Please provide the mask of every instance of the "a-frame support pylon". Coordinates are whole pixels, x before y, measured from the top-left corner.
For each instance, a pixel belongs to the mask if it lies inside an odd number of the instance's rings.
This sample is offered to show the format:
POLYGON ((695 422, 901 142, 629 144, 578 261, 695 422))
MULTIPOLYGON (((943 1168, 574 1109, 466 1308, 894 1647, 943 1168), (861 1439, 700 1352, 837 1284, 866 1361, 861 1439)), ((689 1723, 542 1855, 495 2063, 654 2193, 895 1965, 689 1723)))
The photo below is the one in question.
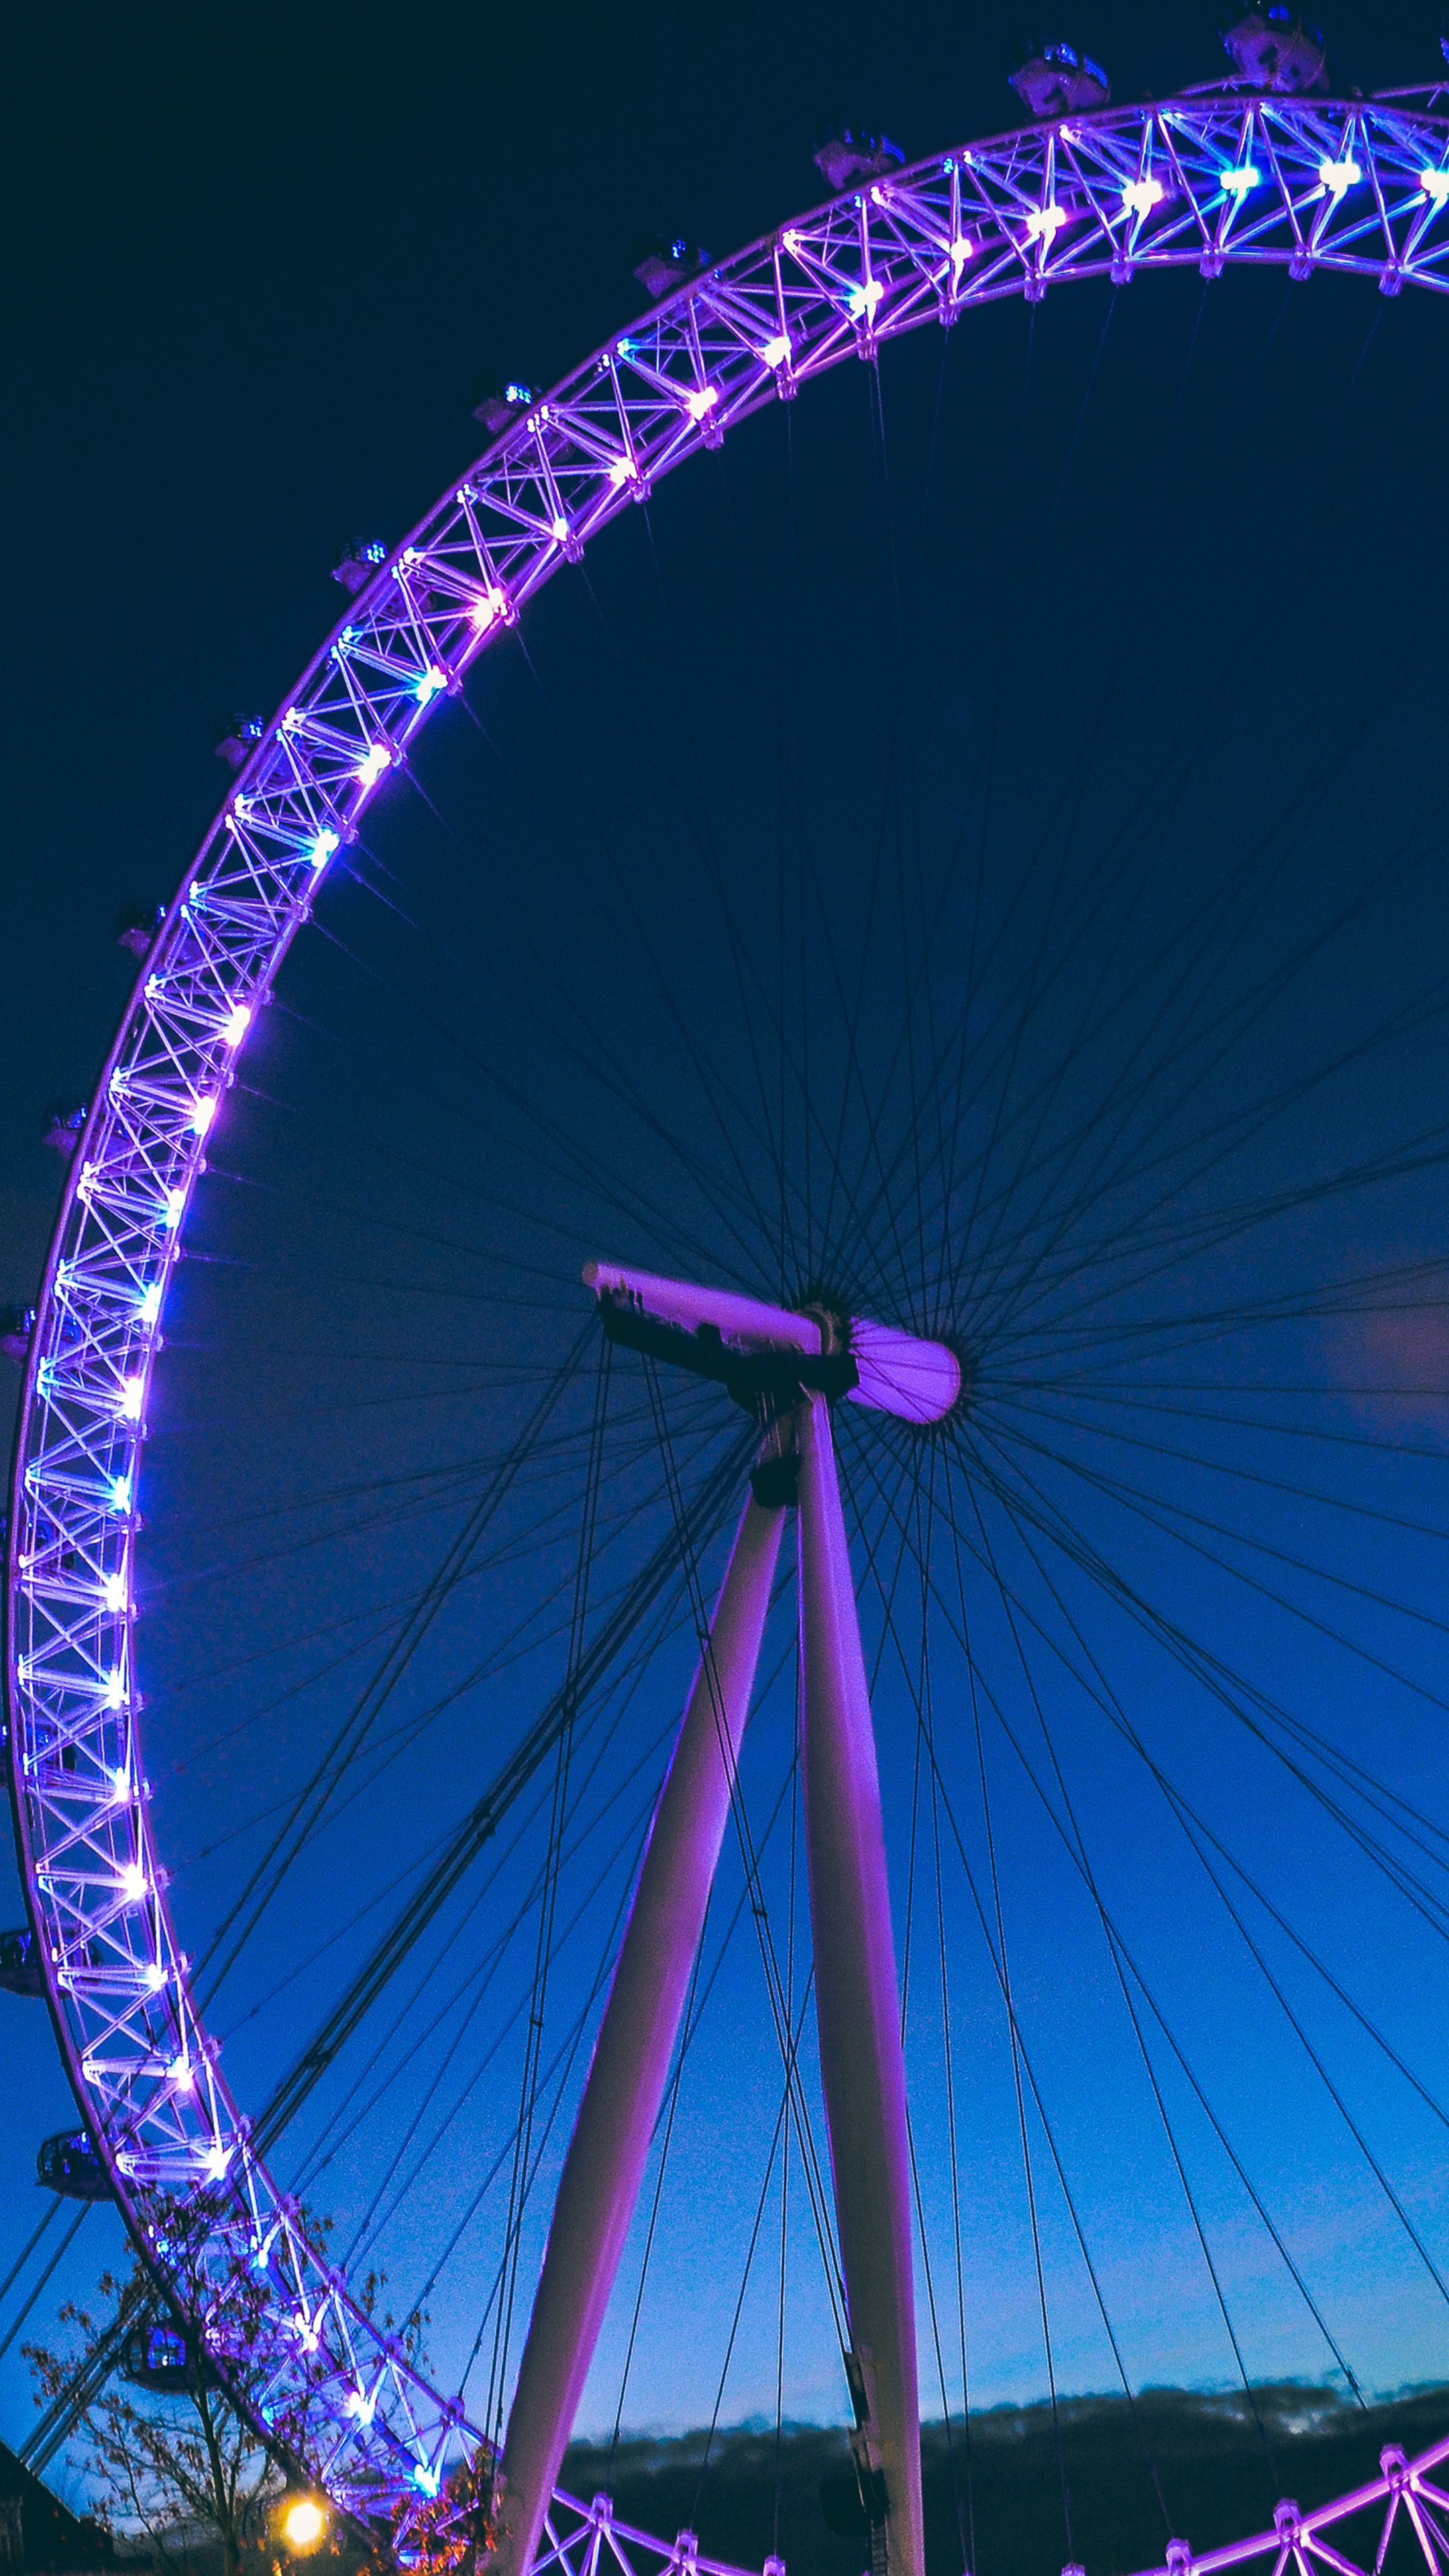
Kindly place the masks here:
MULTIPOLYGON (((786 1450, 798 1449, 801 1754, 821 2068, 848 2318, 856 2451, 865 2493, 883 2513, 889 2576, 924 2576, 909 2164, 899 2002, 874 1735, 830 1418, 831 1396, 847 1393, 920 1423, 948 1411, 960 1392, 960 1367, 945 1347, 863 1326, 872 1379, 846 1349, 828 1349, 829 1321, 634 1273, 602 1274, 590 1265, 612 1335, 769 1400, 786 1450)), ((565 2166, 511 2410, 498 2483, 497 2576, 523 2576, 531 2568, 631 2222, 669 2072, 730 1807, 780 1547, 785 1496, 777 1473, 771 1500, 747 1502, 655 1815, 565 2166)))

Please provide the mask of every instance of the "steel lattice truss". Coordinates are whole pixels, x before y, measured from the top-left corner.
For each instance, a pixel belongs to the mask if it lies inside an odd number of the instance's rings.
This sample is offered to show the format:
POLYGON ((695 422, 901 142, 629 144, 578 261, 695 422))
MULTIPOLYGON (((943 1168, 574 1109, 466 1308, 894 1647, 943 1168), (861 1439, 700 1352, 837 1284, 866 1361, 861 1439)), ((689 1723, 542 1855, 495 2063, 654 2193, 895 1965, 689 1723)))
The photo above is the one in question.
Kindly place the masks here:
MULTIPOLYGON (((588 2506, 558 2490, 546 2521, 544 2537, 534 2564, 536 2576, 610 2576, 682 2576, 736 2576, 736 2571, 700 2554, 695 2533, 682 2530, 671 2545, 614 2520, 611 2498, 599 2493, 588 2506)), ((767 2558, 763 2576, 786 2576, 783 2559, 767 2558)))
MULTIPOLYGON (((609 2496, 596 2496, 592 2504, 580 2504, 577 2496, 565 2496, 559 2488, 534 2565, 534 2576, 630 2576, 716 2576, 735 2576, 735 2570, 712 2558, 701 2558, 695 2532, 683 2532, 672 2542, 651 2539, 650 2532, 634 2532, 626 2522, 617 2522, 609 2496)), ((763 2576, 784 2576, 784 2558, 767 2558, 763 2576)))
MULTIPOLYGON (((1194 2553, 1186 2541, 1169 2542, 1164 2566, 1149 2576, 1216 2576, 1216 2570, 1261 2565, 1263 2576, 1380 2576, 1396 2526, 1406 2520, 1430 2576, 1440 2576, 1449 2557, 1449 2496, 1431 2476, 1449 2459, 1449 2441, 1443 2441, 1410 2462, 1396 2445, 1382 2451, 1379 2478, 1324 2506, 1305 2513, 1287 2499, 1276 2508, 1273 2530, 1206 2552, 1194 2553), (1346 2555, 1330 2536, 1347 2523, 1361 2521, 1373 2546, 1358 2559, 1346 2555)), ((597 2494, 588 2507, 559 2492, 534 2567, 539 2576, 695 2576, 734 2576, 699 2554, 696 2534, 683 2530, 672 2546, 614 2521, 610 2497, 597 2494)), ((785 2576, 783 2561, 767 2558, 763 2576, 785 2576)), ((1081 2576, 1070 2568, 1062 2576, 1081 2576)))
POLYGON ((1401 2521, 1407 2521, 1430 2576, 1441 2576, 1449 2551, 1449 2495, 1433 2482, 1431 2474, 1449 2460, 1449 2441, 1443 2441, 1410 2462, 1396 2445, 1381 2452, 1379 2479, 1305 2514, 1290 2499, 1278 2504, 1272 2531, 1196 2555, 1185 2541, 1169 2542, 1164 2569, 1152 2571, 1152 2576, 1214 2576, 1214 2571, 1263 2563, 1263 2576, 1381 2576, 1393 2534, 1401 2521), (1345 2524, 1364 2519, 1374 2552, 1356 2559, 1343 2553, 1328 2536, 1345 2524))
MULTIPOLYGON (((72 2083, 135 2240, 197 2321, 254 2422, 306 2421, 309 2466, 343 2502, 371 2508, 437 2489, 448 2455, 477 2434, 367 2321, 260 2163, 200 2019, 168 1915, 135 1722, 134 1575, 147 1399, 166 1293, 209 1129, 245 1039, 325 873, 428 714, 546 581, 663 474, 805 380, 921 324, 952 324, 974 305, 1077 278, 1188 264, 1213 277, 1230 261, 1371 274, 1385 291, 1449 285, 1449 124, 1437 92, 1350 103, 1287 101, 1220 90, 1043 125, 948 153, 831 202, 693 279, 514 422, 372 579, 255 749, 157 935, 77 1148, 41 1295, 23 1402, 9 1531, 6 1679, 13 1797, 28 1900, 72 2083), (207 2218, 206 2293, 184 2292, 165 2232, 178 2200, 207 2218), (266 2288, 264 2333, 254 2331, 257 2281, 266 2288)), ((1413 2520, 1438 2575, 1423 2517, 1441 2500, 1415 2473, 1382 2491, 1413 2520)), ((1315 2538, 1321 2515, 1284 2543, 1277 2566, 1346 2565, 1315 2538)), ((1194 2564, 1218 2566, 1278 2544, 1257 2542, 1194 2564)), ((556 2560, 579 2576, 574 2540, 554 2539, 556 2560)), ((608 2547, 654 2548, 609 2526, 608 2547)), ((606 2524, 585 2517, 596 2555, 606 2524)))

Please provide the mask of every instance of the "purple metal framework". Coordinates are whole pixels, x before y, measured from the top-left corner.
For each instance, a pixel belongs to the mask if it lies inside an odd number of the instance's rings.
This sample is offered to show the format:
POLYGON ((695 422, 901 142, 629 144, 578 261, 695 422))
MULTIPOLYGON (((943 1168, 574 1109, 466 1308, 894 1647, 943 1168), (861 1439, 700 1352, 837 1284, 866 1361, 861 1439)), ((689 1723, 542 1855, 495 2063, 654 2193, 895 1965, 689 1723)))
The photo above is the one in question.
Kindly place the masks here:
MULTIPOLYGON (((848 1361, 839 1391, 920 1426, 942 1420, 959 1402, 963 1373, 948 1347, 814 1310, 796 1311, 592 1261, 583 1273, 606 1313, 624 1303, 688 1367, 697 1335, 709 1334, 708 1354, 692 1361, 712 1372, 721 1347, 765 1363, 775 1379, 760 1475, 775 1474, 773 1500, 747 1503, 652 1828, 565 2167, 520 2369, 502 2462, 499 2576, 525 2576, 532 2563, 634 2212, 673 2054, 735 1785, 778 1553, 785 1504, 779 1469, 792 1466, 798 1499, 802 1770, 820 2051, 857 2418, 853 2441, 864 2493, 883 2481, 891 2563, 904 2576, 924 2576, 909 2154, 900 2015, 875 1741, 826 1392, 807 1392, 795 1373, 848 1361)), ((781 2047, 793 2077, 793 2040, 774 1996, 781 2047)))
MULTIPOLYGON (((1407 2523, 1429 2576, 1440 2576, 1449 2558, 1449 2493, 1435 2483, 1433 2473, 1449 2461, 1449 2441, 1443 2441, 1410 2462, 1398 2447, 1383 2450, 1380 2477, 1325 2505, 1303 2514, 1290 2499, 1278 2505, 1272 2530, 1196 2555, 1185 2541, 1169 2542, 1165 2563, 1143 2576, 1214 2576, 1228 2568, 1258 2568, 1261 2576, 1381 2576, 1392 2537, 1402 2521, 1407 2523), (1366 2522, 1368 2543, 1357 2558, 1348 2556, 1332 2537, 1348 2522, 1366 2522)), ((693 2576, 736 2576, 699 2556, 692 2532, 680 2533, 673 2547, 614 2523, 608 2496, 596 2496, 589 2508, 560 2494, 549 2517, 534 2569, 539 2576, 663 2576, 666 2569, 693 2576)), ((784 2576, 783 2563, 767 2559, 763 2576, 784 2576)))
POLYGON ((1430 2576, 1441 2576, 1449 2551, 1449 2494, 1433 2482, 1432 2472, 1449 2460, 1449 2442, 1444 2440, 1409 2462, 1400 2448, 1390 2445, 1381 2454, 1379 2478, 1306 2514, 1286 2498, 1276 2507, 1273 2530, 1195 2556, 1185 2541, 1169 2542, 1165 2565, 1150 2576, 1215 2576, 1218 2570, 1264 2562, 1264 2576, 1360 2576, 1381 2576, 1391 2540, 1401 2520, 1408 2522, 1430 2576), (1328 2536, 1343 2525, 1372 2515, 1373 2555, 1365 2550, 1361 2564, 1338 2548, 1328 2536))
MULTIPOLYGON (((555 2495, 542 2532, 533 2568, 539 2576, 602 2576, 739 2576, 738 2570, 700 2555, 696 2533, 682 2529, 671 2545, 615 2520, 610 2497, 598 2493, 587 2506, 561 2492, 555 2495)), ((783 2559, 766 2558, 762 2576, 786 2576, 783 2559)))
MULTIPOLYGON (((890 337, 1013 293, 1037 301, 1055 282, 1186 265, 1213 277, 1233 261, 1372 276, 1384 292, 1449 285, 1449 124, 1439 90, 1352 101, 1275 99, 1228 87, 1069 118, 947 152, 816 209, 692 280, 515 421, 364 586, 247 761, 153 942, 75 1153, 40 1296, 17 1439, 7 1558, 6 1694, 12 1799, 22 1870, 53 2016, 73 2086, 131 2232, 157 2274, 167 2274, 165 2213, 178 2196, 210 2213, 213 2262, 197 2325, 254 2421, 305 2410, 312 2469, 344 2503, 366 2509, 437 2489, 450 2449, 473 2438, 458 2406, 427 2385, 366 2320, 252 2150, 247 2123, 221 2076, 173 1933, 147 1815, 134 1652, 134 1572, 146 1407, 168 1281, 210 1130, 246 1038, 331 861, 427 716, 539 588, 657 479, 758 409, 853 355, 870 362, 890 337), (267 2287, 266 2332, 244 2357, 234 2282, 239 2257, 267 2287)), ((1209 2568, 1280 2548, 1278 2565, 1343 2564, 1316 2538, 1348 2505, 1304 2520, 1295 2539, 1254 2542, 1197 2563, 1209 2568)), ((1438 2450, 1387 2495, 1409 2517, 1438 2576, 1437 2492, 1417 2481, 1438 2450)), ((573 2569, 573 2540, 548 2544, 573 2569)))
POLYGON ((556 2201, 547 2249, 510 2414, 500 2476, 505 2535, 498 2553, 500 2573, 531 2568, 629 2229, 667 2081, 729 1812, 779 1551, 783 1514, 750 1499, 745 1507, 706 1647, 659 1800, 556 2201))

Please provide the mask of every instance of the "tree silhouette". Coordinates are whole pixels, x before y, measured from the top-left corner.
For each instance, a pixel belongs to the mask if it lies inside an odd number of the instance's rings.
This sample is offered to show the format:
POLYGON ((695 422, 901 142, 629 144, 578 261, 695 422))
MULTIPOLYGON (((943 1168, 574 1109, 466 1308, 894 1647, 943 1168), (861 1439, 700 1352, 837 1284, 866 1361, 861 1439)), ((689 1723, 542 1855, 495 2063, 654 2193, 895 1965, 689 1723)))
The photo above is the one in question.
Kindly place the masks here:
MULTIPOLYGON (((171 2205, 157 2230, 155 2247, 181 2297, 175 2312, 136 2255, 126 2271, 101 2276, 96 2311, 68 2301, 58 2312, 68 2347, 23 2346, 42 2410, 79 2389, 71 2435, 73 2459, 98 2522, 118 2537, 144 2544, 159 2564, 181 2575, 220 2554, 222 2576, 244 2576, 301 2554, 282 2532, 281 2512, 296 2495, 309 2447, 307 2400, 249 2410, 269 2427, 266 2440, 227 2392, 265 2387, 275 2321, 273 2296, 239 2248, 218 2271, 212 2210, 197 2202, 171 2205), (116 2363, 101 2375, 92 2366, 110 2356, 116 2363)), ((344 2562, 353 2570, 391 2558, 387 2543, 330 2514, 310 2555, 344 2562)), ((396 2330, 390 2314, 381 2321, 416 2366, 422 2367, 426 2316, 416 2311, 396 2330)), ((386 2274, 370 2273, 362 2285, 359 2303, 372 2316, 386 2284, 386 2274)), ((323 2242, 332 2221, 308 2215, 311 2241, 323 2242)))

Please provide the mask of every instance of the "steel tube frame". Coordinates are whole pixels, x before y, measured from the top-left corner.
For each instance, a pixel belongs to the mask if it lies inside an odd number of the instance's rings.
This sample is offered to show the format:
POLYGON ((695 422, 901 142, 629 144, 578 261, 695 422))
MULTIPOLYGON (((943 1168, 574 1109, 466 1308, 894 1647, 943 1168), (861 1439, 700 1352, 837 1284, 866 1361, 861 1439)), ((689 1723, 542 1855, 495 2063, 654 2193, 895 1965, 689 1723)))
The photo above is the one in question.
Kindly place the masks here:
MULTIPOLYGON (((852 2341, 860 2466, 885 2482, 887 2562, 893 2576, 925 2576, 909 2163, 899 2002, 875 1738, 827 1399, 817 1395, 799 1407, 799 1613, 802 1665, 801 1758, 820 2054, 838 2227, 852 2341)), ((732 1798, 778 1553, 783 1512, 747 1504, 656 1813, 562 2178, 512 2408, 502 2465, 497 2576, 524 2576, 532 2565, 634 2211, 665 2087, 732 1798)))
POLYGON ((925 2576, 912 2225, 904 2063, 876 1747, 828 1405, 817 1397, 800 1412, 799 1582, 803 1675, 801 1755, 821 2071, 853 2352, 859 2369, 857 2433, 885 2485, 887 2558, 891 2576, 925 2576))
POLYGON ((664 2094, 732 1799, 778 1557, 784 1512, 747 1502, 654 1818, 561 2181, 510 2415, 501 2471, 499 2576, 518 2576, 532 2565, 630 2226, 664 2094))

